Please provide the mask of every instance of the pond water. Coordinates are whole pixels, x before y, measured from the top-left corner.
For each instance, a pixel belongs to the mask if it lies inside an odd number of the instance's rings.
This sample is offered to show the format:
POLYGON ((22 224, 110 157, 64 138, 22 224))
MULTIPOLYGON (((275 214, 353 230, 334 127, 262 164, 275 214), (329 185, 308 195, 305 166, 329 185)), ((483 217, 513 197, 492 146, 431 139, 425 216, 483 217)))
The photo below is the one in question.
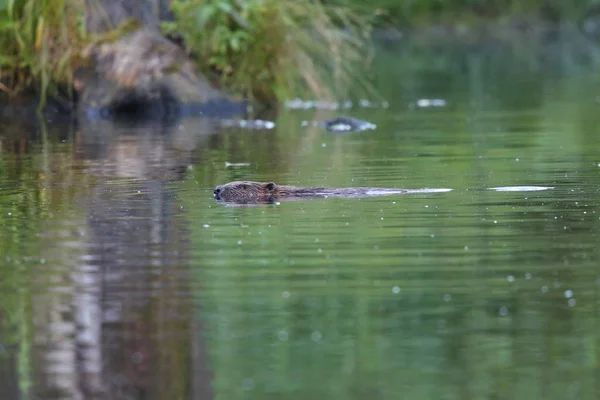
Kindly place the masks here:
POLYGON ((206 119, 192 118, 170 124, 119 124, 103 121, 3 119, 0 132, 0 399, 188 399, 597 399, 600 395, 600 280, 599 259, 600 195, 600 90, 599 49, 582 38, 553 37, 542 41, 513 40, 454 44, 442 41, 400 41, 379 44, 373 80, 389 107, 356 107, 342 111, 284 109, 275 119, 275 129, 223 128, 206 119), (319 199, 249 207, 228 207, 213 200, 213 187, 234 180, 272 181, 282 184, 337 187, 452 188, 451 192, 402 195, 356 199, 319 199), (301 121, 323 120, 341 113, 372 121, 377 130, 334 134, 301 121), (543 191, 487 190, 515 186, 552 186, 543 191))

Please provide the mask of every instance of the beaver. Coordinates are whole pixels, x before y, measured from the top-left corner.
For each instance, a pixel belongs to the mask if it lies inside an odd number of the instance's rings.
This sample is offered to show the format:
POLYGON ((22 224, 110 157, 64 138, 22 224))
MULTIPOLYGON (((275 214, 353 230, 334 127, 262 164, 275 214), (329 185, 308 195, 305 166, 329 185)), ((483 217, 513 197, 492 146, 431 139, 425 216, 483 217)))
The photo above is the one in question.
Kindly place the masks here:
POLYGON ((217 201, 229 203, 245 204, 260 203, 272 203, 284 200, 296 200, 333 197, 338 198, 351 198, 381 196, 388 195, 412 193, 428 193, 444 191, 448 191, 452 189, 398 189, 366 187, 333 188, 317 187, 305 187, 277 185, 272 182, 235 181, 226 184, 217 186, 214 190, 214 197, 217 201))

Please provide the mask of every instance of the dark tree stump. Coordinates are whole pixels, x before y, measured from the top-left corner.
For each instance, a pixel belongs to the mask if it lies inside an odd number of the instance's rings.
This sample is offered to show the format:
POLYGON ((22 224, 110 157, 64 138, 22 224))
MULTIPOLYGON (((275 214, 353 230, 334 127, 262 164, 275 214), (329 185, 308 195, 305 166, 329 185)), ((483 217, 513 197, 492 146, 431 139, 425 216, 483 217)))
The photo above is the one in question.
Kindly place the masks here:
POLYGON ((83 109, 104 109, 128 112, 138 112, 146 110, 168 110, 183 104, 200 104, 210 102, 231 102, 228 96, 212 87, 207 80, 196 72, 194 64, 180 47, 161 35, 159 28, 159 15, 165 15, 168 8, 165 0, 86 0, 86 23, 90 34, 105 36, 87 48, 82 54, 89 62, 89 66, 78 70, 75 75, 75 86, 79 94, 79 106, 83 109), (123 30, 123 34, 112 37, 112 32, 118 32, 123 30))

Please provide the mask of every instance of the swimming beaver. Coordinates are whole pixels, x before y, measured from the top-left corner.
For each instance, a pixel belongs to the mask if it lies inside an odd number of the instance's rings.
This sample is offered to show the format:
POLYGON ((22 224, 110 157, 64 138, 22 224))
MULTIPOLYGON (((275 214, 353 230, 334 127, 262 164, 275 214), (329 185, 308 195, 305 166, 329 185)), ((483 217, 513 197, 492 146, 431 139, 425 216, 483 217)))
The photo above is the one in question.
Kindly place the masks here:
POLYGON ((240 204, 263 203, 271 203, 283 200, 298 200, 302 199, 336 197, 337 198, 350 198, 380 196, 397 194, 416 193, 429 193, 445 191, 449 191, 451 189, 414 189, 416 190, 365 187, 343 188, 281 186, 271 182, 234 181, 226 184, 217 186, 214 191, 214 196, 217 201, 240 204))

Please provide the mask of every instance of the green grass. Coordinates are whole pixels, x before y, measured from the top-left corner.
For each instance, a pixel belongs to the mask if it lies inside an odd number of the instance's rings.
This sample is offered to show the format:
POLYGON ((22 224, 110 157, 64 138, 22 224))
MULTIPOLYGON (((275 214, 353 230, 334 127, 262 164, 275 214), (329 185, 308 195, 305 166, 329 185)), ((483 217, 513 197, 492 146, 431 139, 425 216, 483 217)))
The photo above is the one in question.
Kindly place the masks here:
POLYGON ((11 94, 17 93, 25 88, 39 88, 41 100, 46 100, 47 94, 58 95, 60 85, 70 86, 72 74, 72 64, 77 58, 78 51, 83 41, 82 2, 70 0, 0 0, 0 65, 2 90, 11 94))
POLYGON ((206 74, 219 78, 223 86, 233 91, 261 101, 280 100, 301 95, 332 99, 341 93, 348 83, 357 79, 356 71, 362 69, 367 51, 364 39, 369 27, 362 20, 344 7, 323 5, 320 1, 308 0, 249 0, 244 2, 228 0, 195 0, 187 1, 175 0, 172 6, 177 22, 163 24, 167 32, 177 31, 182 34, 189 51, 193 53, 206 74))
MULTIPOLYGON (((543 18, 564 19, 580 17, 590 7, 600 2, 593 0, 576 0, 569 2, 553 0, 389 0, 249 0, 171 0, 171 6, 176 20, 163 22, 164 33, 182 37, 187 50, 196 60, 200 70, 225 91, 262 102, 282 101, 297 96, 322 99, 348 98, 358 88, 372 98, 369 86, 359 73, 368 66, 369 55, 367 46, 370 23, 389 23, 412 26, 422 23, 463 23, 484 18, 537 15, 543 18)), ((35 88, 43 100, 49 95, 58 96, 63 88, 71 88, 73 69, 81 64, 80 49, 93 38, 86 35, 83 14, 84 0, 0 0, 0 90, 12 94, 27 88, 35 88)))
MULTIPOLYGON (((243 1, 173 0, 171 5, 177 20, 163 23, 165 32, 183 37, 187 47, 197 60, 201 71, 219 82, 225 91, 244 95, 253 100, 266 101, 280 100, 298 95, 321 98, 331 98, 341 94, 347 83, 358 79, 354 72, 360 70, 364 64, 366 48, 364 39, 368 26, 342 6, 323 6, 319 0, 251 0, 243 1)), ((73 69, 81 62, 80 51, 92 38, 86 35, 83 17, 84 0, 0 0, 0 90, 12 94, 27 88, 37 89, 42 98, 59 95, 61 87, 71 87, 73 69)))

